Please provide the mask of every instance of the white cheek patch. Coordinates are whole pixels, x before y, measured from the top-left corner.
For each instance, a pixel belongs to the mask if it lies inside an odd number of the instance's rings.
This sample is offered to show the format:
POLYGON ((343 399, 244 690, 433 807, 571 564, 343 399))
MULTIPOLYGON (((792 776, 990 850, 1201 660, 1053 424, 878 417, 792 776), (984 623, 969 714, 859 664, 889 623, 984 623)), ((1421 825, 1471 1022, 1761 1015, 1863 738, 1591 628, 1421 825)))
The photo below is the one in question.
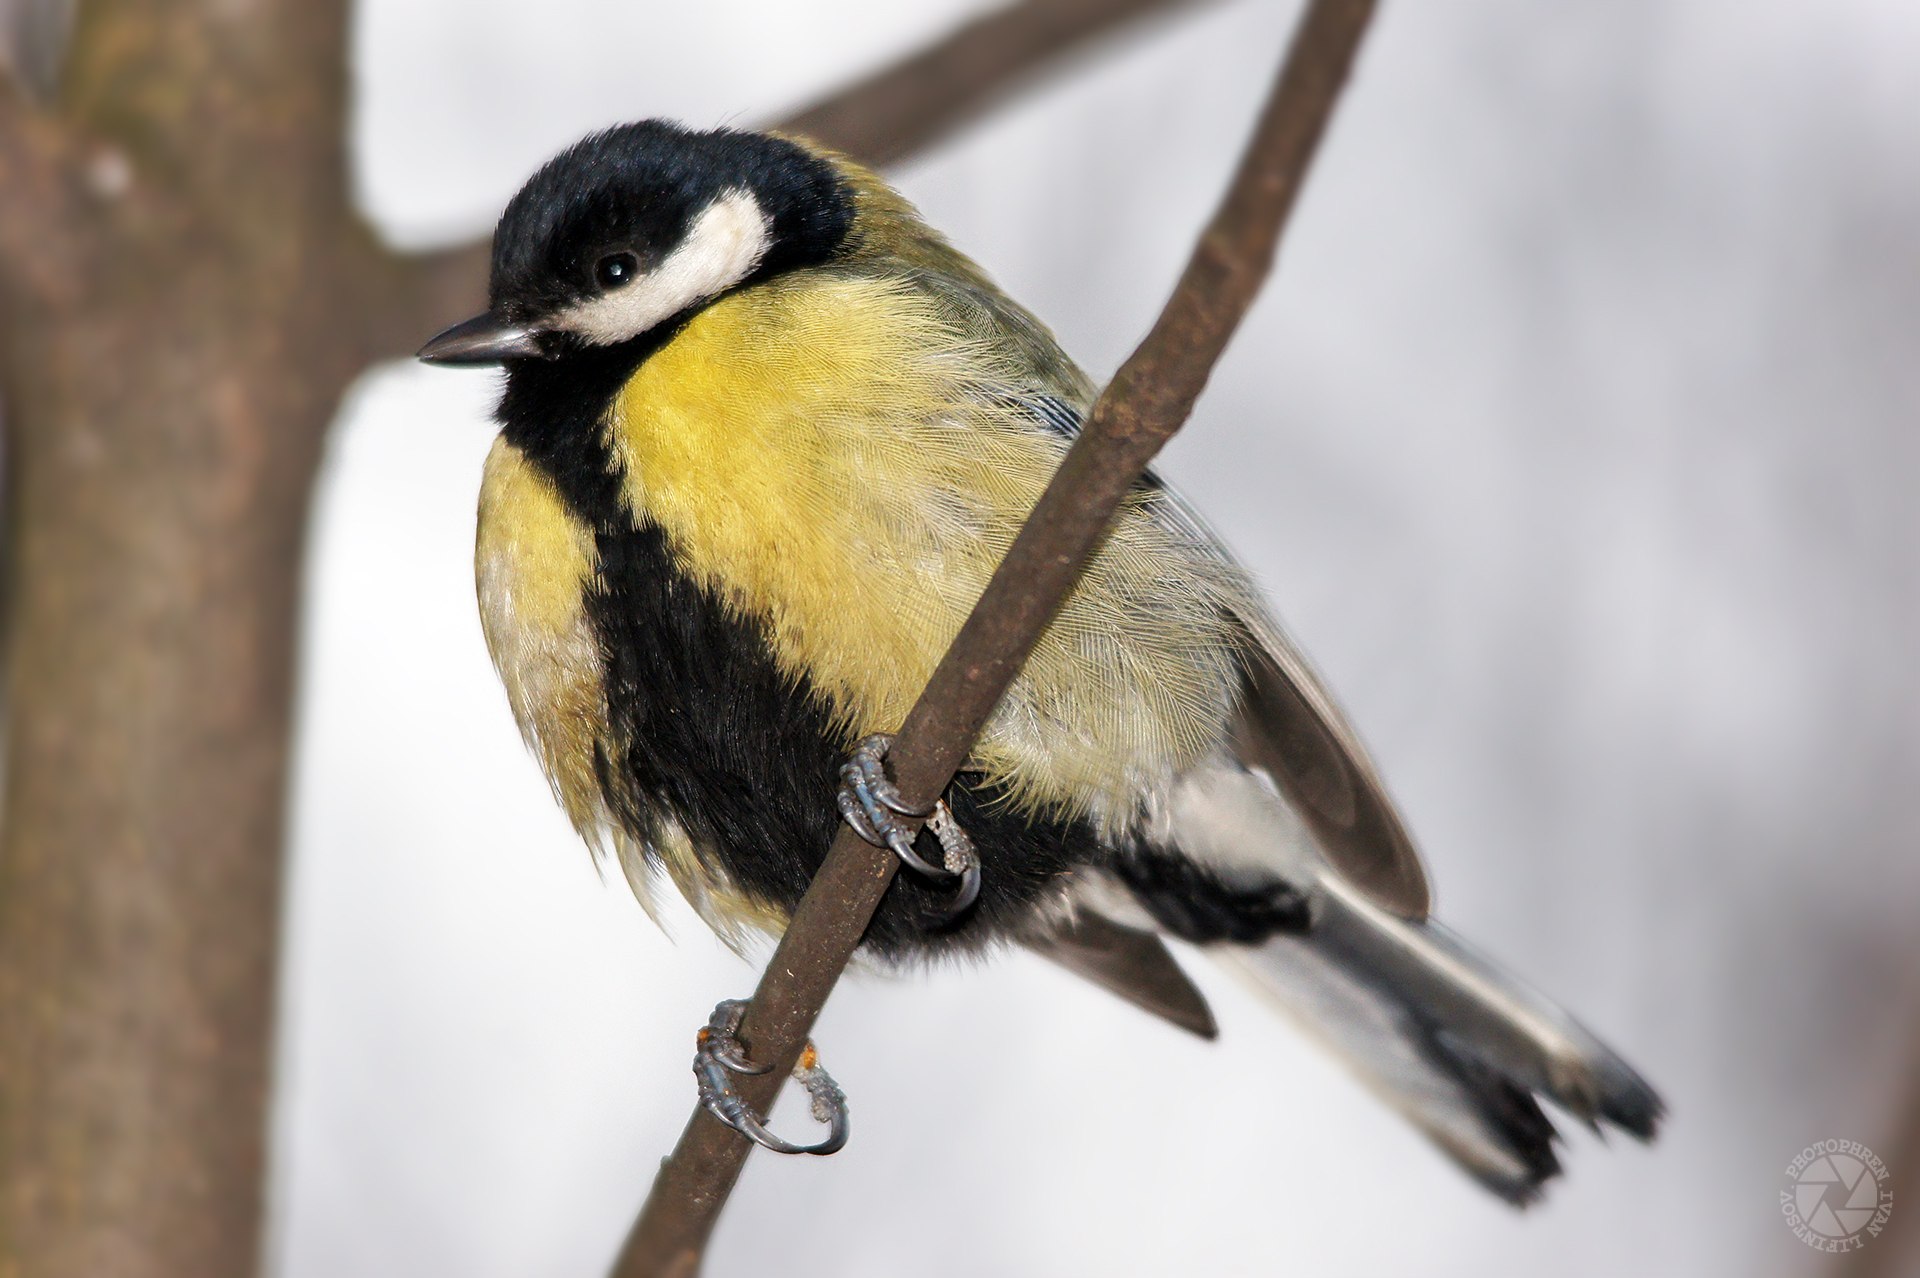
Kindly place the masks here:
POLYGON ((740 282, 756 268, 772 244, 770 221, 749 191, 728 190, 698 216, 679 245, 654 270, 623 287, 579 303, 555 316, 551 326, 573 333, 596 345, 611 345, 639 336, 673 315, 740 282))

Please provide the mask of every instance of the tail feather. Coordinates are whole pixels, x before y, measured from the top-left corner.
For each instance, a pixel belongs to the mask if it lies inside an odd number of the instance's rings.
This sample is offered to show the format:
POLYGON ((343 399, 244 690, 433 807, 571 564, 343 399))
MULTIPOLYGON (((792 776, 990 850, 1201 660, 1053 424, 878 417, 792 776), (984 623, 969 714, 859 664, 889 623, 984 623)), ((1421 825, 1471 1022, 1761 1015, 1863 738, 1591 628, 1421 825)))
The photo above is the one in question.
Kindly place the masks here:
POLYGON ((1593 1127, 1610 1123, 1644 1140, 1652 1137, 1664 1108, 1659 1098, 1630 1066, 1556 1005, 1478 957, 1440 925, 1390 915, 1329 876, 1317 897, 1313 927, 1305 933, 1277 936, 1255 948, 1214 950, 1246 971, 1264 993, 1292 1014, 1480 1182, 1516 1205, 1530 1202, 1560 1169, 1554 1148, 1557 1132, 1538 1101, 1541 1097, 1593 1127))

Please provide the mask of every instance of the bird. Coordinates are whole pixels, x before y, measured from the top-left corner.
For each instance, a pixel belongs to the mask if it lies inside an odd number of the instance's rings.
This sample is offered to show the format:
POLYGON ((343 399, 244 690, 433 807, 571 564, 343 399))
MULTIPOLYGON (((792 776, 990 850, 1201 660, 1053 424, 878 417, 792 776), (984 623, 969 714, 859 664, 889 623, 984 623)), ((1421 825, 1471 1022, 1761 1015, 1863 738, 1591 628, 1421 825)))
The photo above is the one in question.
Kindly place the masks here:
MULTIPOLYGON (((889 741, 1088 415, 1098 390, 1049 331, 869 168, 801 136, 646 120, 594 132, 543 164, 507 203, 492 238, 487 310, 432 337, 419 359, 505 370, 480 493, 474 569, 483 634, 521 731, 570 821, 597 854, 615 859, 651 912, 671 889, 734 945, 781 932, 843 820, 907 859, 862 938, 862 955, 894 969, 1025 946, 1193 1034, 1216 1035, 1213 1012, 1167 942, 1235 968, 1468 1174, 1509 1203, 1528 1204, 1561 1169, 1550 1105, 1578 1122, 1652 1139, 1665 1106, 1639 1073, 1564 1010, 1486 959, 1432 917, 1427 869, 1360 739, 1239 562, 1189 502, 1150 471, 1139 483, 1007 693, 918 843, 901 836, 884 756, 889 741)), ((700 1040, 714 1090, 743 1060, 724 1004, 700 1040)), ((768 1135, 736 1102, 721 1115, 768 1135)))

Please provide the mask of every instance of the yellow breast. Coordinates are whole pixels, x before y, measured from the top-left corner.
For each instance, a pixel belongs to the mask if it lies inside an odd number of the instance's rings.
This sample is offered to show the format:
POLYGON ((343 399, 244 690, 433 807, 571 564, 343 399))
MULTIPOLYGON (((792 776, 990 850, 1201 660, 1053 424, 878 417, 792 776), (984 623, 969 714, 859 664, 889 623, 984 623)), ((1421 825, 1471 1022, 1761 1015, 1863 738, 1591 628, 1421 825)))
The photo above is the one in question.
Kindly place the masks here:
POLYGON ((486 461, 480 503, 475 562, 476 584, 484 636, 519 726, 576 828, 597 845, 611 827, 593 768, 595 742, 606 735, 606 720, 599 650, 584 609, 585 591, 595 572, 597 556, 592 532, 566 509, 554 484, 504 438, 497 440, 486 461))
MULTIPOLYGON (((947 322, 927 296, 895 280, 801 272, 726 298, 704 310, 636 372, 614 404, 609 440, 623 468, 631 513, 658 522, 693 577, 732 606, 764 619, 780 666, 809 680, 835 707, 847 739, 897 727, 1057 465, 1066 445, 1014 400, 1034 379, 947 322)), ((1131 505, 983 736, 975 763, 1024 803, 1126 822, 1141 794, 1163 785, 1218 740, 1234 677, 1227 609, 1246 595, 1236 573, 1163 525, 1144 494, 1131 505)))

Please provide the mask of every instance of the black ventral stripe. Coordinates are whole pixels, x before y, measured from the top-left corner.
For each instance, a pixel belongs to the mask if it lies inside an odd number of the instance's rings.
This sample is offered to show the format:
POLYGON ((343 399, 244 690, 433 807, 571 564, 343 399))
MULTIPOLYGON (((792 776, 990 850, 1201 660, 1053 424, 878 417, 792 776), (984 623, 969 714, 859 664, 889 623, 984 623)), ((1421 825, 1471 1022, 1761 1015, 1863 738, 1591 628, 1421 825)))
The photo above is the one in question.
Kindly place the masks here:
POLYGON ((667 337, 651 335, 610 347, 582 347, 557 360, 520 360, 509 363, 505 390, 496 412, 504 438, 553 480, 570 511, 596 531, 625 524, 619 469, 603 438, 600 425, 621 388, 643 362, 664 345, 667 337))

